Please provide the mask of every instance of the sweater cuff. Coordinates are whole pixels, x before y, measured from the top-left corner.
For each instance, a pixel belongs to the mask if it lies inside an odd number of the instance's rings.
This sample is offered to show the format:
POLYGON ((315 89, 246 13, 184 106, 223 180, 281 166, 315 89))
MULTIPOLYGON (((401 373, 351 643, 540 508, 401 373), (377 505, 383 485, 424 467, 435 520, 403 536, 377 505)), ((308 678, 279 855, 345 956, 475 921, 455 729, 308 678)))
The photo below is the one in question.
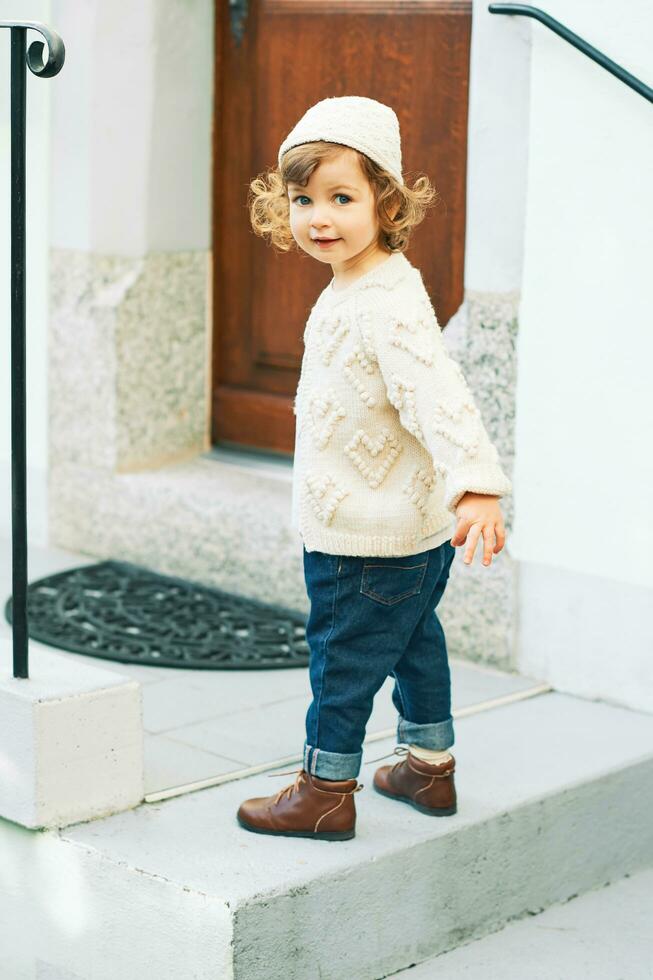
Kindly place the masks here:
POLYGON ((499 465, 489 463, 466 466, 449 473, 446 482, 445 505, 448 510, 455 515, 457 506, 463 495, 467 492, 495 495, 500 497, 512 493, 512 484, 499 465))

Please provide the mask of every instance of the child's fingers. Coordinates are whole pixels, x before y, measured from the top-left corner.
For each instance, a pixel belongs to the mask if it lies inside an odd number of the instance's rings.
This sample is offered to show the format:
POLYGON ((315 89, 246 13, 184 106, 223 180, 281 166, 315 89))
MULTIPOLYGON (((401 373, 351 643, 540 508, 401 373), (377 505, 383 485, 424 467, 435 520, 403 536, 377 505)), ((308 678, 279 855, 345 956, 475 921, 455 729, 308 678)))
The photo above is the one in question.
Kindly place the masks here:
POLYGON ((454 534, 452 535, 451 542, 453 546, 459 546, 464 543, 468 532, 471 525, 471 521, 462 517, 459 517, 454 534))
POLYGON ((494 549, 495 554, 500 552, 503 548, 505 544, 505 528, 503 524, 497 524, 495 528, 496 536, 496 545, 494 549))
POLYGON ((484 525, 482 530, 484 542, 484 549, 483 564, 488 566, 491 562, 492 554, 494 548, 495 532, 495 525, 493 524, 484 525))
POLYGON ((482 529, 480 524, 474 524, 471 528, 467 535, 467 546, 464 555, 464 562, 468 564, 472 561, 475 551, 476 545, 482 529))

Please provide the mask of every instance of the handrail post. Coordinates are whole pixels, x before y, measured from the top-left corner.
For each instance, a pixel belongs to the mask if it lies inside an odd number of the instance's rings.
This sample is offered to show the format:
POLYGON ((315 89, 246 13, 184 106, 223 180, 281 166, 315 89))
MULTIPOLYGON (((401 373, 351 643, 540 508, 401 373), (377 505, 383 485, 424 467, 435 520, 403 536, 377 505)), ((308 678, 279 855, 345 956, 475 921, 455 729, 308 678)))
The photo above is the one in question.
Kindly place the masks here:
POLYGON ((25 301, 26 263, 26 64, 37 77, 52 77, 61 70, 65 57, 64 43, 57 33, 39 22, 26 21, 17 23, 0 20, 0 26, 11 29, 11 374, 12 504, 12 603, 13 677, 28 678, 27 552, 26 483, 26 307, 25 301), (26 49, 26 28, 32 28, 40 32, 48 43, 48 60, 44 63, 42 59, 44 44, 36 40, 26 49))
POLYGON ((26 28, 17 27, 11 30, 11 381, 12 483, 12 620, 13 642, 13 676, 27 678, 28 674, 27 570, 26 475, 26 411, 25 298, 26 216, 25 186, 26 130, 26 69, 25 64, 26 28))

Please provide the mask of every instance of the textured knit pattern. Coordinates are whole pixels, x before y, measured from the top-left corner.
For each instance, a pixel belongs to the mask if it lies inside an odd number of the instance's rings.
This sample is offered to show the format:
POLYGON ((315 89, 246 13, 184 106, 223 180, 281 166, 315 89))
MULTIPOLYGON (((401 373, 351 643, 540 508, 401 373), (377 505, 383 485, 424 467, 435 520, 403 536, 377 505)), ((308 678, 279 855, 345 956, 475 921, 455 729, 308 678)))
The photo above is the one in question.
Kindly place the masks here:
POLYGON ((403 186, 400 130, 398 117, 392 108, 376 100, 360 96, 338 96, 324 99, 309 108, 281 144, 278 153, 278 162, 281 166, 283 154, 290 148, 311 142, 323 141, 336 143, 357 149, 376 162, 393 176, 399 184, 403 186))
POLYGON ((304 333, 305 350, 294 406, 297 419, 293 485, 293 518, 307 550, 354 556, 398 556, 418 553, 452 536, 457 504, 466 491, 502 496, 512 492, 512 485, 501 466, 459 365, 447 353, 437 319, 419 271, 400 253, 395 253, 343 290, 334 290, 333 281, 323 290, 309 316, 304 333))

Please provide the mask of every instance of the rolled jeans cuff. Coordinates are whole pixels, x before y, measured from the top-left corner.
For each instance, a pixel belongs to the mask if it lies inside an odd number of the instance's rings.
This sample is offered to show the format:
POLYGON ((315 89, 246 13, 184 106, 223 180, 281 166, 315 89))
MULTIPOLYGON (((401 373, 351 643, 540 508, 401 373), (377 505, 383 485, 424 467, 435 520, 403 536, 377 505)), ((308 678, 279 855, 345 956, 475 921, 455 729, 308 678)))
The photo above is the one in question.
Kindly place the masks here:
POLYGON ((398 714, 397 737, 398 742, 403 742, 434 750, 445 750, 452 746, 455 740, 452 716, 438 723, 419 724, 408 721, 398 714))
POLYGON ((357 753, 346 754, 327 751, 310 745, 304 741, 303 762, 304 769, 312 775, 329 780, 342 780, 356 778, 360 772, 362 761, 362 750, 357 753))

